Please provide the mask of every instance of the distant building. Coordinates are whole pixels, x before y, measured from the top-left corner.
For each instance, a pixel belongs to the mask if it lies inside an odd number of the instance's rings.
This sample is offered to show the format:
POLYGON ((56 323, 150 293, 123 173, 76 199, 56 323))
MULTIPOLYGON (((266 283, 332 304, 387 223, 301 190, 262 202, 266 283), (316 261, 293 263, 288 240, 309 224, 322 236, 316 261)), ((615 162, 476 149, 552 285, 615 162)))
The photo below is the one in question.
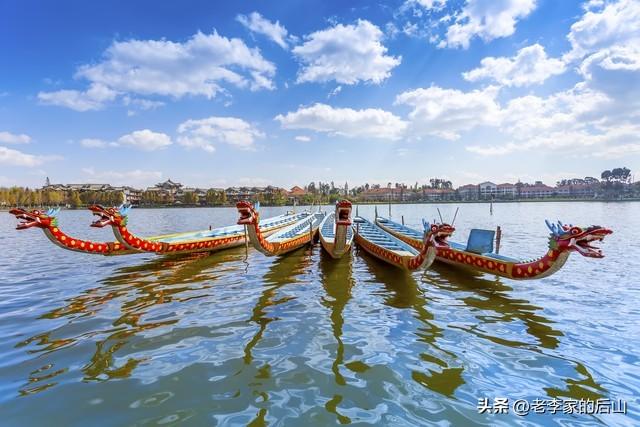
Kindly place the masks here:
POLYGON ((507 183, 497 184, 497 189, 496 193, 499 198, 512 198, 516 197, 517 193, 517 188, 515 184, 507 183))
POLYGON ((360 198, 364 201, 380 201, 384 202, 393 201, 401 201, 405 200, 404 193, 406 192, 398 188, 372 188, 366 191, 365 191, 360 194, 360 198))
POLYGON ((476 200, 479 196, 479 185, 468 184, 462 186, 457 189, 459 196, 464 200, 476 200))
POLYGON ((526 185, 522 186, 520 193, 520 197, 525 198, 543 198, 550 197, 556 194, 556 190, 552 187, 548 186, 544 184, 540 181, 536 181, 536 183, 532 185, 526 185))

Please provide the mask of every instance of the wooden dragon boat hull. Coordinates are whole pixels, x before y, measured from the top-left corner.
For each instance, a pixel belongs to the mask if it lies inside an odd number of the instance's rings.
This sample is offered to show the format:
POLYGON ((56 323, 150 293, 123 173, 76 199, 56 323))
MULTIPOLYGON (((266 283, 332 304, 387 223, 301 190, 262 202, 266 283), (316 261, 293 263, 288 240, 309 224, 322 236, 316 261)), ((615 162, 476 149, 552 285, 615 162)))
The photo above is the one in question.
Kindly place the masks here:
MULTIPOLYGON (((568 240, 571 236, 565 237, 563 233, 556 235, 552 234, 550 240, 550 246, 546 254, 540 258, 528 260, 522 260, 490 252, 479 253, 467 250, 465 245, 454 242, 437 242, 436 261, 464 269, 491 274, 506 278, 517 280, 537 279, 547 277, 557 272, 563 267, 572 251, 577 251, 588 257, 599 258, 603 256, 599 250, 589 245, 590 241, 603 239, 605 235, 613 233, 609 230, 598 226, 593 226, 576 234, 573 242, 568 240), (583 235, 592 237, 584 237, 585 243, 579 243, 574 240, 583 235)), ((416 230, 383 217, 378 217, 375 222, 379 227, 415 249, 419 250, 423 245, 422 241, 418 239, 419 232, 416 230)))
POLYGON ((297 249, 305 245, 313 242, 317 235, 319 227, 326 214, 322 212, 303 212, 304 217, 293 224, 278 231, 267 237, 262 232, 259 212, 249 201, 239 201, 236 206, 240 215, 237 224, 246 227, 250 242, 254 248, 268 256, 282 255, 297 249))
POLYGON ((435 258, 435 248, 427 244, 419 251, 384 230, 375 224, 357 216, 354 222, 356 223, 355 242, 366 252, 382 261, 402 269, 410 271, 427 268, 432 264, 435 258))
POLYGON ((300 248, 313 242, 317 235, 320 224, 324 218, 325 213, 316 212, 283 229, 277 231, 268 237, 263 233, 259 236, 249 228, 250 241, 256 249, 268 256, 282 255, 300 248))
POLYGON ((350 217, 351 211, 351 203, 345 199, 336 203, 336 212, 328 214, 323 220, 319 228, 319 235, 321 244, 325 251, 333 258, 338 259, 350 251, 354 235, 350 217))
MULTIPOLYGON (((140 238, 131 234, 125 226, 111 226, 118 241, 129 249, 160 254, 182 254, 200 252, 213 252, 245 245, 248 237, 243 226, 235 225, 197 232, 179 233, 148 238, 140 238)), ((268 236, 294 223, 305 215, 299 213, 281 215, 267 219, 261 224, 260 229, 264 236, 268 236)))
POLYGON ((97 255, 110 256, 134 254, 140 251, 126 249, 124 245, 117 241, 111 242, 100 242, 81 239, 67 234, 59 227, 57 219, 59 208, 51 209, 45 212, 37 210, 27 211, 24 209, 16 208, 9 212, 22 221, 16 228, 19 230, 30 228, 40 228, 48 239, 55 245, 63 249, 75 252, 97 255))

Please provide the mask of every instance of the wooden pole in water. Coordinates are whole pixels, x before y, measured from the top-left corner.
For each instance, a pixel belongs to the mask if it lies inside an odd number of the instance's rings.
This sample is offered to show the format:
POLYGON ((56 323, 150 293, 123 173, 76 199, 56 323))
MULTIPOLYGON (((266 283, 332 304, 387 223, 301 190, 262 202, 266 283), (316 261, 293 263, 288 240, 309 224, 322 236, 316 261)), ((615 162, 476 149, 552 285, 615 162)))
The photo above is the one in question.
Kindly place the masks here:
POLYGON ((402 225, 405 225, 404 216, 402 215, 401 217, 402 221, 402 225))
POLYGON ((501 241, 501 233, 502 235, 501 227, 499 226, 497 226, 496 233, 496 248, 495 253, 498 254, 499 254, 501 241))
POLYGON ((457 207, 451 224, 453 227, 453 225, 455 222, 459 209, 459 207, 457 207))

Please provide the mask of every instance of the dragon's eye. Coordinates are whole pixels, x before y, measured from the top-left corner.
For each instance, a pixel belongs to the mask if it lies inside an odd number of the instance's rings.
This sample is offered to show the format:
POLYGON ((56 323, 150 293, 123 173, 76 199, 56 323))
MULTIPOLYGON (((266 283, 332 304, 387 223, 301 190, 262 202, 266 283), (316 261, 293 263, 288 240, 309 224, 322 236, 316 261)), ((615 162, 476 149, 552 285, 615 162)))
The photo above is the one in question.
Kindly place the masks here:
POLYGON ((581 231, 581 229, 577 227, 573 227, 570 229, 570 233, 573 235, 576 235, 580 233, 581 231))
POLYGON ((436 225, 432 225, 431 230, 433 231, 431 232, 435 232, 437 231, 437 227, 436 225))

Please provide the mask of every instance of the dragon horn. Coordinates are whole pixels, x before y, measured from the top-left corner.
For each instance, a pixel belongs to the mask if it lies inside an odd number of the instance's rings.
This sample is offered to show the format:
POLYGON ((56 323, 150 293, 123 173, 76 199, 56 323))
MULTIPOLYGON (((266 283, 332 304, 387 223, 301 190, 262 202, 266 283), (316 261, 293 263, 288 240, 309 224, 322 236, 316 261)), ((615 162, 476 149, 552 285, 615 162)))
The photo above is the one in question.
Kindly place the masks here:
POLYGON ((47 210, 46 215, 50 217, 56 217, 61 208, 57 207, 55 208, 51 208, 47 210))
POLYGON ((423 217, 422 219, 423 228, 426 232, 429 228, 429 224, 423 217))
POLYGON ((545 222, 547 226, 553 235, 558 235, 557 229, 555 224, 550 223, 549 220, 545 219, 545 222))

